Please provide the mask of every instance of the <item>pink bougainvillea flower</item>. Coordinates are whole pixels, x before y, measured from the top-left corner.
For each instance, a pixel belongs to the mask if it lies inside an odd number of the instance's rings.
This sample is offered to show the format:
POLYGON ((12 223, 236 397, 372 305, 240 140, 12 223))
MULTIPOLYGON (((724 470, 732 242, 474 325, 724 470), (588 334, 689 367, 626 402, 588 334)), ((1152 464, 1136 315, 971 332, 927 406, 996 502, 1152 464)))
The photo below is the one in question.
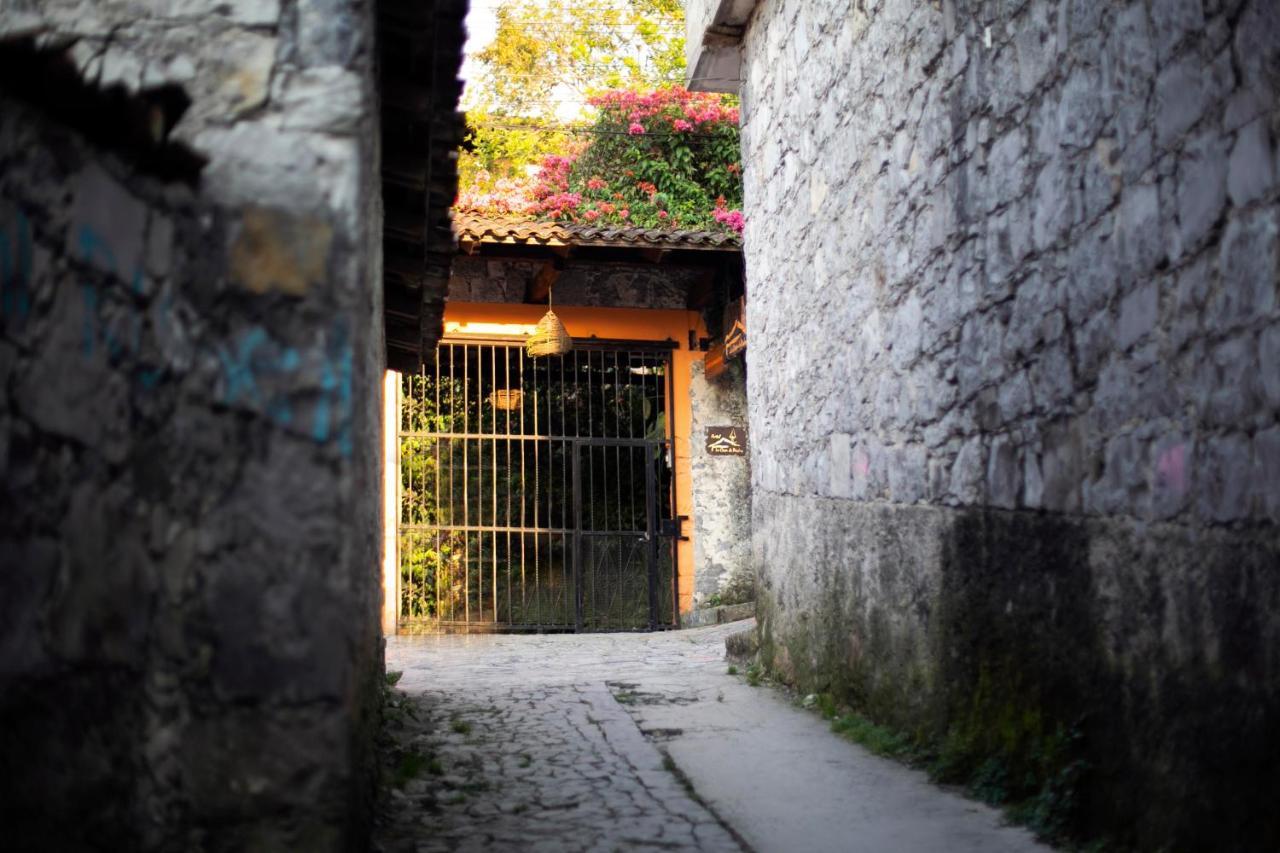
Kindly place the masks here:
POLYGON ((630 213, 629 209, 624 208, 618 212, 619 217, 624 220, 629 218, 630 213))
POLYGON ((657 215, 659 219, 664 220, 669 219, 669 213, 664 210, 659 211, 657 215))
POLYGON ((677 119, 671 124, 676 131, 683 132, 688 131, 693 129, 693 125, 689 122, 683 119, 677 119))
POLYGON ((587 185, 590 190, 598 190, 607 188, 607 182, 602 179, 598 176, 593 176, 588 180, 587 185))
POLYGON ((600 214, 599 210, 592 209, 588 209, 584 214, 585 218, 589 221, 594 221, 599 218, 600 214))
POLYGON ((639 122, 632 122, 627 130, 630 135, 641 135, 645 133, 644 127, 639 122))
POLYGON ((728 210, 724 207, 718 205, 713 214, 716 221, 724 225, 737 233, 741 233, 744 228, 744 218, 742 212, 738 210, 728 210))

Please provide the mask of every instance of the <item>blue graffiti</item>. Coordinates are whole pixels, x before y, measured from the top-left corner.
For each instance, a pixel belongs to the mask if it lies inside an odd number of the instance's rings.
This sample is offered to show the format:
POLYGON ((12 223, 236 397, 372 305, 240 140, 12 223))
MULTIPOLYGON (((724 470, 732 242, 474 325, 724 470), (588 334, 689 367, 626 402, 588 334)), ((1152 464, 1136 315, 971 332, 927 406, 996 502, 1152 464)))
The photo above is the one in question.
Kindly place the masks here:
POLYGON ((227 405, 241 404, 257 410, 280 427, 289 428, 294 424, 293 410, 285 393, 265 391, 271 378, 287 380, 301 370, 305 362, 314 365, 319 361, 319 395, 314 405, 309 436, 319 444, 334 443, 342 455, 349 456, 352 450, 350 423, 352 404, 352 351, 340 326, 334 336, 334 343, 308 359, 295 348, 277 345, 262 327, 255 327, 244 333, 234 345, 219 347, 218 352, 223 383, 222 401, 227 405))
MULTIPOLYGON (((96 351, 100 340, 109 358, 115 360, 126 354, 141 353, 144 318, 140 312, 134 311, 123 320, 128 326, 121 330, 104 325, 99 321, 99 310, 101 303, 101 289, 95 281, 85 280, 81 287, 85 313, 81 344, 84 357, 91 357, 96 351)), ((112 276, 120 276, 115 253, 109 243, 90 226, 82 225, 77 233, 78 258, 89 264, 97 259, 112 276)), ((155 388, 164 374, 163 367, 140 367, 134 372, 139 383, 145 389, 155 388)), ((132 272, 129 288, 134 298, 139 300, 144 294, 144 274, 140 263, 132 272)), ((171 294, 164 305, 169 306, 173 300, 171 294)))
MULTIPOLYGON (((241 404, 261 411, 272 422, 287 429, 296 423, 289 396, 269 388, 288 384, 288 379, 307 366, 318 370, 319 394, 315 401, 309 429, 303 424, 297 426, 319 444, 333 444, 344 457, 352 454, 353 354, 344 323, 335 326, 326 345, 317 352, 301 353, 293 347, 279 345, 261 327, 250 328, 233 345, 219 346, 216 351, 223 381, 223 402, 229 405, 241 404), (283 383, 265 383, 268 377, 285 380, 283 383)), ((24 318, 31 311, 30 280, 32 271, 31 223, 20 211, 12 227, 0 227, 0 314, 24 318)), ((86 358, 102 349, 113 360, 125 354, 137 355, 142 350, 143 312, 134 310, 116 322, 117 329, 99 319, 104 295, 100 284, 86 277, 80 287, 86 317, 81 332, 81 347, 86 358)), ((121 278, 113 246, 90 226, 82 225, 76 234, 77 259, 105 270, 114 278, 121 278)), ((164 368, 139 366, 134 375, 143 388, 155 388, 164 374, 164 368)), ((135 302, 144 297, 144 274, 140 264, 132 273, 128 285, 135 302)), ((160 307, 172 306, 172 294, 169 294, 160 307)))
POLYGON ((0 227, 0 313, 23 321, 29 313, 31 305, 30 285, 32 272, 32 239, 30 222, 21 211, 16 211, 15 226, 11 233, 10 228, 0 227))

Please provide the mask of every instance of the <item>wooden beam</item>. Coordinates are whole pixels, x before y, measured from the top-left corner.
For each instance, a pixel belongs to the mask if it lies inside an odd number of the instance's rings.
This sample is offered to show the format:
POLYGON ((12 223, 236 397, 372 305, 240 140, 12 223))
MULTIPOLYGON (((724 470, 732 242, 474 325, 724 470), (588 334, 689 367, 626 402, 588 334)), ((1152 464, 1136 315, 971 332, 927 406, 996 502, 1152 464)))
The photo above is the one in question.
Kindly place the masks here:
POLYGON ((526 290, 525 303, 540 304, 547 301, 552 287, 559 277, 565 262, 561 259, 557 258, 548 261, 544 264, 530 282, 526 290))
POLYGON ((708 305, 714 294, 717 269, 713 267, 703 270, 696 281, 690 286, 687 296, 687 309, 696 311, 701 310, 708 305))

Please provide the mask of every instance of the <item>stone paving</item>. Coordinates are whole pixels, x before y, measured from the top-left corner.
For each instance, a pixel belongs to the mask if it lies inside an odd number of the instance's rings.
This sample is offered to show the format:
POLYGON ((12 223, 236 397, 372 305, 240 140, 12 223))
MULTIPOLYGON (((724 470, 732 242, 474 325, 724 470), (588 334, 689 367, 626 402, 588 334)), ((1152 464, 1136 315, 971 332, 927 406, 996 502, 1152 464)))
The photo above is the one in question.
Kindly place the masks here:
POLYGON ((389 725, 395 742, 388 766, 393 775, 417 761, 422 772, 393 791, 383 810, 376 846, 383 851, 527 850, 532 851, 603 851, 640 849, 734 851, 742 849, 711 813, 690 796, 654 744, 646 739, 615 696, 627 702, 632 695, 626 679, 640 670, 670 673, 721 659, 723 628, 700 632, 696 644, 676 634, 549 636, 457 636, 396 638, 388 641, 387 670, 402 670, 403 714, 389 725))
POLYGON ((740 622, 670 633, 557 636, 431 636, 388 639, 387 669, 403 673, 394 698, 383 760, 396 783, 381 806, 374 849, 388 853, 427 851, 805 850, 1018 851, 1039 849, 1026 832, 1002 825, 997 812, 929 785, 922 774, 878 758, 836 737, 817 716, 725 672, 724 637, 751 624, 740 622))

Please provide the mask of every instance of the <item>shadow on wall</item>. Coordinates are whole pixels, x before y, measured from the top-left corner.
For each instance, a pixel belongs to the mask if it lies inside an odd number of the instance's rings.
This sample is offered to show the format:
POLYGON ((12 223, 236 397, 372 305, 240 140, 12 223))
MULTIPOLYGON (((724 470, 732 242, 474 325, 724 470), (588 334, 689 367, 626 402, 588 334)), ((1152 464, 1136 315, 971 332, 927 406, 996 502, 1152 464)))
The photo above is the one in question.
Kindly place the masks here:
POLYGON ((873 720, 903 732, 940 780, 966 785, 980 798, 1012 805, 1017 817, 1050 837, 1103 838, 1144 849, 1280 850, 1280 817, 1273 805, 1280 741, 1280 676, 1276 651, 1280 628, 1280 545, 1273 528, 1195 530, 1188 527, 1010 511, 873 504, 767 495, 754 513, 761 571, 758 606, 762 657, 771 669, 806 692, 827 692, 873 720), (820 544, 798 532, 815 528, 833 532, 820 544), (773 549, 796 558, 782 564, 773 549))
POLYGON ((941 740, 936 769, 942 779, 969 782, 980 793, 1024 803, 1022 816, 1036 826, 1084 838, 1099 832, 1146 849, 1280 849, 1280 825, 1274 810, 1275 756, 1280 755, 1280 707, 1266 676, 1267 654, 1262 623, 1274 611, 1276 549, 1242 544, 1177 543, 1178 532, 1142 533, 1055 516, 975 510, 958 514, 944 544, 933 654, 939 672, 934 730, 941 740))

